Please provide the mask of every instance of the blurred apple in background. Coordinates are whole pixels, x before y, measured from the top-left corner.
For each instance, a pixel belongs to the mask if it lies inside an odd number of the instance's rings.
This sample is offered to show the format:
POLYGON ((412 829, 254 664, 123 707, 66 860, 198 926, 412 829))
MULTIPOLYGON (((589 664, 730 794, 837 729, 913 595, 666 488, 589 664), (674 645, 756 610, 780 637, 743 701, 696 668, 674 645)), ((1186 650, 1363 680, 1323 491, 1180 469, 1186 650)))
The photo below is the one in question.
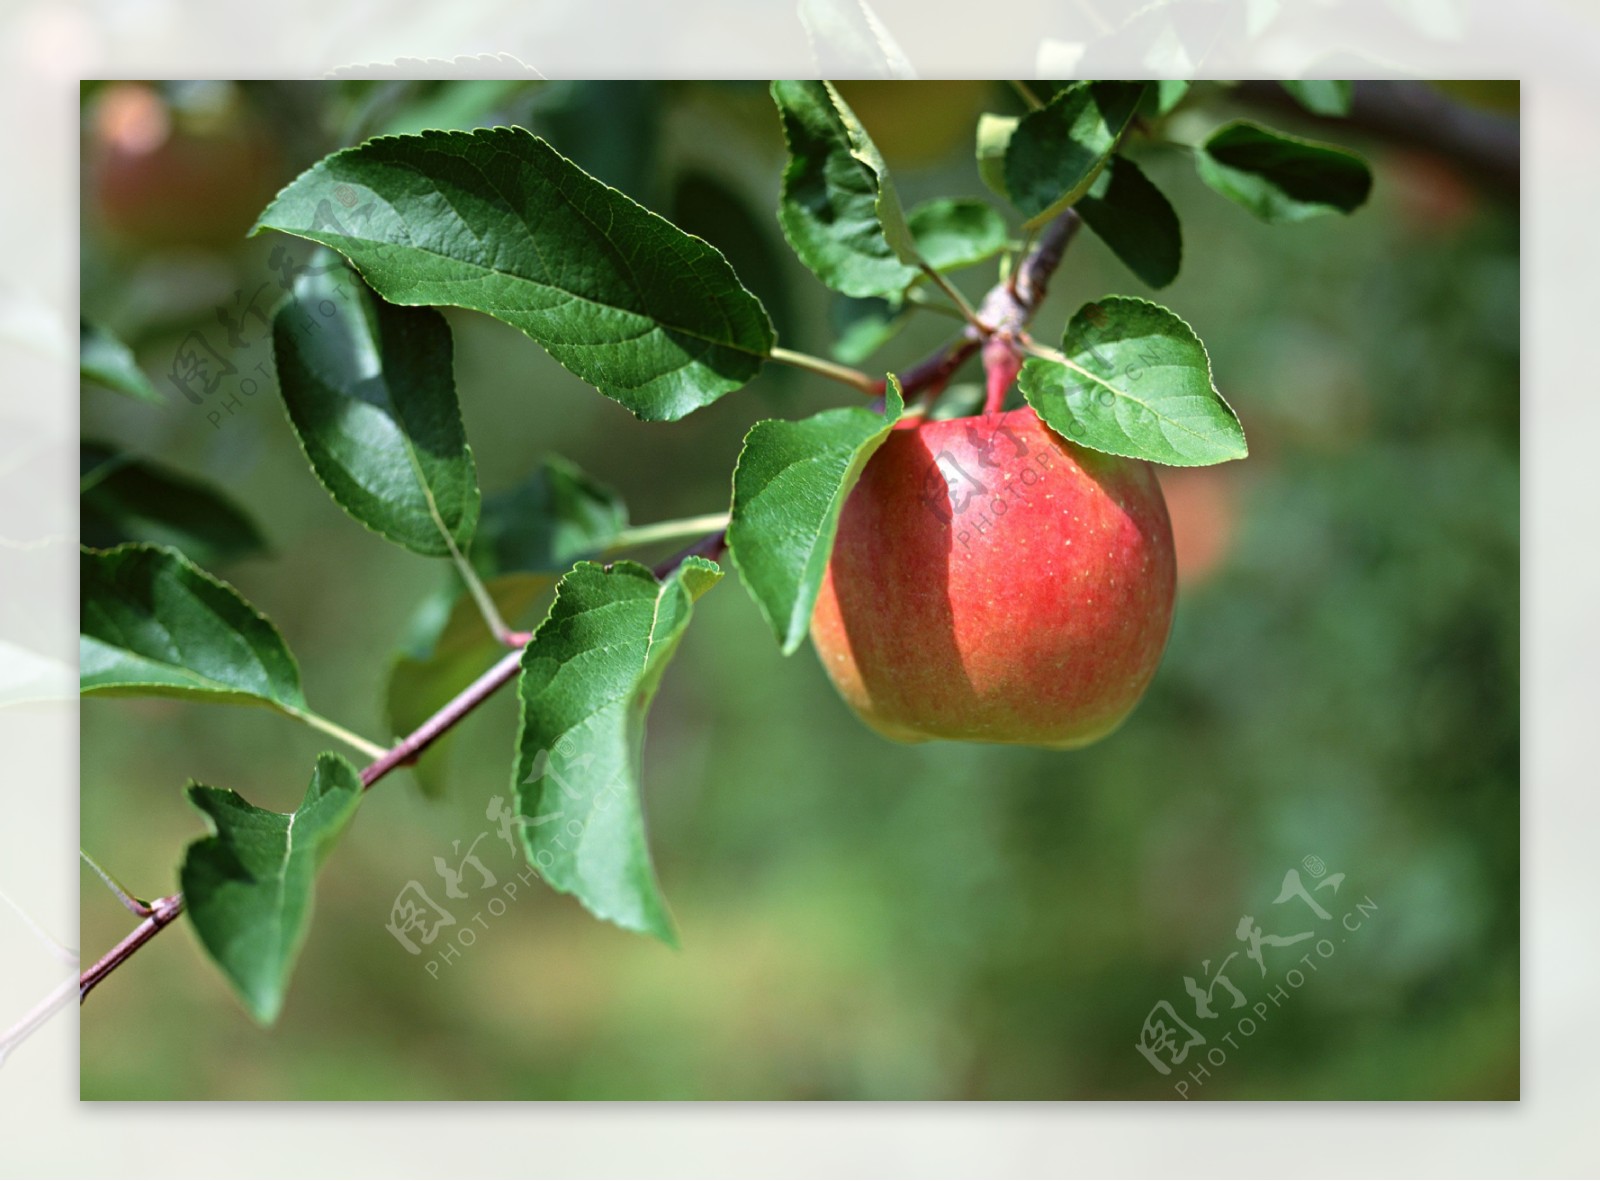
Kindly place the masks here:
POLYGON ((134 248, 189 246, 215 247, 239 242, 277 189, 288 180, 282 155, 265 125, 249 109, 235 84, 222 82, 153 83, 117 81, 100 85, 88 103, 87 152, 85 162, 86 204, 93 221, 119 245, 134 248))
POLYGON ((1159 477, 1171 523, 1177 558, 1178 578, 1185 590, 1207 583, 1222 566, 1234 543, 1239 515, 1234 469, 1229 464, 1195 468, 1161 467, 1159 477))

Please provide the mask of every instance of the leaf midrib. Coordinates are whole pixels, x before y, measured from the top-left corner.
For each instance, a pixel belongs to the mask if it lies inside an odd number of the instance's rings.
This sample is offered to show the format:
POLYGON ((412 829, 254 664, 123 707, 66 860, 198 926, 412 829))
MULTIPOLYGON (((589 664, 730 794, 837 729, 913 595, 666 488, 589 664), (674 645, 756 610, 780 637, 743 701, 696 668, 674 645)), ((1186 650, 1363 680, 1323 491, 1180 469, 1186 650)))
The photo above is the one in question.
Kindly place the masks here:
MULTIPOLYGON (((1064 365, 1110 391, 1114 396, 1139 405, 1159 421, 1171 424, 1176 428, 1211 446, 1216 446, 1216 440, 1213 436, 1197 431, 1181 422, 1168 416, 1151 406, 1149 402, 1112 384, 1079 364, 1071 358, 1063 355, 1062 360, 1064 365)), ((1158 366, 1164 368, 1177 368, 1169 364, 1158 366)), ((1159 367, 1152 365, 1152 369, 1159 367)))

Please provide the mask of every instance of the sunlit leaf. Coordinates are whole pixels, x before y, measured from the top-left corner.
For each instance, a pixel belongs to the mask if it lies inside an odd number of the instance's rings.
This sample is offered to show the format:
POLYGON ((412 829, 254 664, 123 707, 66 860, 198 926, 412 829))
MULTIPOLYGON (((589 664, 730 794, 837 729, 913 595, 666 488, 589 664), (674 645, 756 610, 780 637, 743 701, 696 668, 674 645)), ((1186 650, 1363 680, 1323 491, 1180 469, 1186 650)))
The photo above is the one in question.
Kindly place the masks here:
POLYGON ((1146 88, 1143 83, 1115 82, 1081 82, 1059 91, 1046 105, 1023 116, 1010 137, 1005 150, 1004 171, 1006 193, 1026 218, 1025 228, 1039 227, 1073 204, 1086 192, 1114 149, 1121 134, 1138 107, 1146 88))
POLYGON ((529 862, 556 891, 574 894, 595 916, 672 943, 676 940, 649 856, 640 787, 645 714, 690 618, 694 601, 722 576, 716 564, 693 557, 662 581, 646 568, 625 560, 608 567, 581 562, 562 579, 550 614, 524 652, 519 687, 520 717, 514 780, 529 862))
POLYGON ((829 287, 858 298, 901 292, 919 274, 914 242, 885 164, 853 113, 830 84, 816 81, 774 81, 770 89, 780 115, 789 157, 783 176, 778 220, 798 257, 829 287))
POLYGON ((728 534, 730 554, 742 580, 766 618, 785 654, 794 652, 805 639, 837 530, 839 515, 866 462, 888 434, 904 409, 897 383, 891 378, 884 415, 857 406, 828 410, 801 421, 765 420, 754 425, 748 434, 735 471, 732 513, 728 534))
POLYGON ((1047 425, 1072 442, 1100 451, 1178 466, 1200 466, 1244 457, 1248 450, 1237 417, 1213 386, 1206 349, 1186 323, 1161 305, 1125 296, 1110 296, 1082 308, 1069 323, 1062 346, 1067 363, 1031 357, 1023 367, 1018 383, 1026 399, 1047 425))
POLYGON ((204 572, 175 549, 144 544, 131 544, 104 551, 83 549, 80 562, 80 687, 82 694, 149 695, 270 705, 291 714, 307 709, 296 663, 276 628, 229 585, 204 572))
POLYGON ((585 173, 545 142, 520 128, 499 128, 379 138, 328 156, 287 186, 262 215, 255 230, 276 229, 324 243, 348 257, 378 294, 393 304, 458 306, 484 312, 524 331, 571 371, 646 420, 676 419, 745 384, 755 375, 773 345, 772 327, 760 303, 741 285, 719 252, 585 173))

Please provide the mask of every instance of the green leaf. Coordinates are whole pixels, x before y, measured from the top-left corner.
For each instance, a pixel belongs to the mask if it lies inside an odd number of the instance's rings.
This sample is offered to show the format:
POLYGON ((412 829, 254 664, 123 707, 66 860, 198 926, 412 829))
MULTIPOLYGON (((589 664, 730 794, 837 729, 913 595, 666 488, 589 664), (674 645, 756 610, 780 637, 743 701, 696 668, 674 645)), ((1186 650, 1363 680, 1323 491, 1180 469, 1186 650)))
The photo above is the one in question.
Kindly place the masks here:
POLYGON ((833 359, 848 365, 860 364, 898 334, 910 321, 914 308, 877 297, 861 299, 836 294, 830 308, 830 322, 833 329, 833 343, 830 350, 833 359))
POLYGON ((118 452, 103 444, 80 442, 80 540, 91 547, 106 548, 128 541, 145 541, 176 547, 200 565, 220 564, 264 551, 265 541, 251 518, 220 490, 149 461, 118 452))
POLYGON ((163 406, 167 401, 139 367, 131 349, 108 330, 80 317, 80 378, 134 398, 163 406))
POLYGON ((999 212, 984 201, 969 199, 935 199, 920 204, 910 211, 908 222, 921 258, 930 266, 939 271, 954 270, 980 262, 999 253, 1009 239, 1005 220, 999 212))
POLYGON ((1160 80, 1153 83, 1153 89, 1147 97, 1147 101, 1153 99, 1154 114, 1158 117, 1168 114, 1182 101, 1189 91, 1191 83, 1185 80, 1160 80))
POLYGON ((1308 110, 1316 114, 1333 117, 1341 117, 1349 114, 1353 95, 1353 83, 1349 81, 1319 80, 1283 80, 1280 85, 1308 110))
POLYGON ((1018 381, 1025 398, 1048 426, 1070 441, 1099 451, 1177 466, 1201 466, 1244 457, 1248 448, 1236 416, 1213 386, 1207 352, 1188 324, 1160 305, 1126 296, 1111 296, 1082 307, 1068 325, 1062 349, 1069 363, 1033 358, 1025 363, 1018 381))
POLYGON ((773 81, 770 91, 779 111, 789 155, 783 178, 778 221, 796 254, 827 286, 844 294, 861 297, 899 293, 919 275, 915 246, 886 166, 857 119, 830 84, 814 81, 773 81))
POLYGON ((484 576, 520 571, 553 574, 563 572, 577 559, 593 556, 606 548, 628 524, 627 508, 615 491, 588 476, 569 461, 554 455, 546 457, 522 485, 487 499, 471 556, 474 567, 484 576))
POLYGON ((80 560, 80 690, 82 694, 151 695, 272 706, 292 716, 307 711, 297 666, 277 629, 232 587, 203 571, 175 549, 134 543, 105 551, 83 549, 80 560))
POLYGON ((473 459, 465 437, 453 382, 451 333, 442 315, 429 308, 401 308, 377 299, 358 278, 338 265, 303 273, 273 319, 273 345, 279 385, 292 426, 315 474, 333 498, 357 522, 417 554, 442 557, 470 546, 481 504, 473 459), (331 314, 310 316, 306 307, 335 308, 331 314))
POLYGON ((1146 88, 1144 83, 1112 82, 1080 82, 1061 90, 1043 107, 1024 115, 1011 137, 1004 156, 1005 188, 1011 199, 1027 219, 1025 229, 1038 228, 1075 203, 1086 192, 1112 152, 1122 132, 1137 109, 1146 88))
MULTIPOLYGON (((385 710, 391 733, 398 737, 410 734, 491 666, 507 650, 489 631, 470 592, 455 592, 453 604, 446 595, 447 614, 430 625, 419 627, 410 638, 409 649, 391 664, 385 692, 385 710)), ((517 627, 556 581, 551 574, 516 574, 488 578, 484 586, 508 626, 517 627)), ((444 794, 448 756, 456 733, 450 730, 429 746, 412 769, 425 794, 435 798, 444 794)))
POLYGON ((1005 116, 984 112, 979 118, 976 135, 976 156, 980 177, 988 188, 1000 197, 1010 199, 1005 176, 1005 157, 1012 137, 1021 120, 1021 116, 1005 116))
POLYGON ((1181 229, 1176 213, 1166 198, 1131 160, 1115 155, 1076 206, 1084 221, 1141 280, 1157 289, 1170 283, 1178 274, 1182 253, 1181 229))
POLYGON ((288 980, 310 925, 315 874, 360 803, 363 792, 359 774, 350 762, 335 753, 319 755, 304 801, 291 815, 256 808, 233 791, 191 783, 187 793, 192 804, 206 816, 215 834, 190 844, 179 875, 187 913, 203 946, 228 977, 254 1019, 271 1025, 281 1009, 288 980))
POLYGON ((1329 213, 1348 213, 1365 203, 1373 183, 1370 169, 1360 157, 1346 150, 1286 135, 1242 120, 1223 126, 1195 150, 1195 164, 1203 182, 1268 223, 1290 223, 1329 213))
POLYGON ((827 410, 801 421, 765 420, 754 425, 748 433, 734 473, 734 490, 728 538, 730 556, 744 584, 773 631, 785 655, 793 653, 805 640, 837 531, 839 515, 864 466, 904 410, 898 384, 891 374, 885 414, 878 414, 859 406, 827 410))
POLYGON ((276 229, 327 244, 348 257, 382 298, 397 304, 456 306, 484 312, 527 333, 568 369, 645 420, 674 420, 749 382, 773 347, 772 326, 758 300, 742 287, 721 253, 583 172, 544 141, 516 127, 377 138, 325 158, 281 191, 252 230, 276 229))
POLYGON ((556 891, 574 894, 595 916, 675 944, 671 922, 658 889, 647 846, 640 788, 640 761, 646 711, 689 620, 694 601, 722 576, 715 563, 692 557, 663 581, 645 567, 624 560, 609 567, 581 562, 558 583, 556 602, 523 655, 519 689, 520 716, 515 774, 525 847, 531 864, 556 891))

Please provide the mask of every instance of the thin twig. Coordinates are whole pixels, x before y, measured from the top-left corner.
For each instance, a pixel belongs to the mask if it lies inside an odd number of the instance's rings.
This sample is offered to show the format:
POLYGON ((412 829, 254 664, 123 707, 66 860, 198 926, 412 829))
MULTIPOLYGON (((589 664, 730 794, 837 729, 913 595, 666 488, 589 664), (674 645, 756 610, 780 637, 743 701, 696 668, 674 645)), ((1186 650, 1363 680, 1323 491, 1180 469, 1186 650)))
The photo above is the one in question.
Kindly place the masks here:
POLYGON ((154 900, 151 906, 151 913, 129 934, 93 965, 80 974, 80 1004, 93 988, 181 914, 183 907, 183 898, 180 893, 154 900))
MULTIPOLYGON (((514 677, 519 670, 522 653, 521 648, 508 654, 417 729, 362 770, 359 775, 364 788, 369 788, 395 768, 414 762, 428 747, 514 677)), ((92 989, 182 913, 184 897, 179 893, 155 900, 150 906, 150 912, 134 930, 80 976, 80 998, 85 998, 92 989)))
POLYGON ((7 895, 4 891, 0 891, 0 901, 4 901, 56 958, 75 965, 78 960, 77 952, 58 941, 47 932, 18 904, 7 895))
POLYGON ((1031 110, 1041 109, 1045 105, 1025 82, 1014 78, 1010 83, 1011 87, 1031 110))

